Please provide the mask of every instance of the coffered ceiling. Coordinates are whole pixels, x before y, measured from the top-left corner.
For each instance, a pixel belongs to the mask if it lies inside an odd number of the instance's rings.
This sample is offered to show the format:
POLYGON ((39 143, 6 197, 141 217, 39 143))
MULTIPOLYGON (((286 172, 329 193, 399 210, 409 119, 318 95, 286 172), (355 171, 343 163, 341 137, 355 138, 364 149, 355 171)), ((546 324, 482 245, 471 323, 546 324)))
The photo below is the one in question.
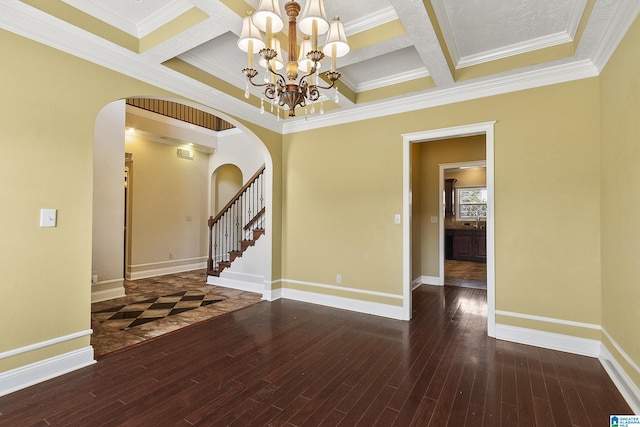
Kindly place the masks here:
MULTIPOLYGON (((333 89, 323 99, 324 115, 315 114, 308 117, 299 109, 296 118, 277 119, 267 106, 265 114, 260 114, 261 92, 252 87, 249 100, 244 97, 245 79, 241 71, 246 65, 247 57, 236 45, 244 16, 256 8, 259 0, 4 0, 0 5, 0 27, 167 89, 214 109, 223 115, 230 114, 284 132, 394 113, 598 75, 640 9, 640 2, 617 0, 459 0, 324 0, 328 17, 339 16, 345 27, 352 51, 338 60, 338 70, 342 72, 339 105, 333 102, 333 89)), ((282 46, 286 46, 286 35, 281 35, 282 46)))

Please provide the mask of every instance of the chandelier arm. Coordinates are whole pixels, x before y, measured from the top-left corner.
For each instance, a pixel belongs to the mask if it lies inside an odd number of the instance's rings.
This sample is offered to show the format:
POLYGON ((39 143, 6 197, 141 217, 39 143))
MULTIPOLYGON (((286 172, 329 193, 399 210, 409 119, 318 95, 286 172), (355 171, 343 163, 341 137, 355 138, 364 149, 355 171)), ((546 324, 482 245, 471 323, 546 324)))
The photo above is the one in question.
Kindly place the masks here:
POLYGON ((306 74, 300 78, 300 82, 302 83, 304 81, 308 81, 308 78, 314 75, 317 69, 315 62, 314 65, 307 75, 306 74))
POLYGON ((252 86, 256 87, 260 87, 272 85, 273 84, 269 82, 265 83, 255 83, 252 79, 248 79, 248 80, 252 85, 252 86))
MULTIPOLYGON (((276 76, 276 80, 278 80, 278 84, 282 87, 286 84, 286 81, 285 76, 273 70, 272 66, 268 61, 267 63, 267 71, 269 71, 272 75, 276 76)), ((272 84, 274 83, 269 83, 272 84)))
POLYGON ((259 74, 257 70, 253 68, 246 68, 242 70, 243 74, 245 74, 246 77, 248 82, 252 84, 252 86, 257 87, 267 86, 272 83, 267 82, 260 84, 261 83, 256 83, 252 80, 259 74))
POLYGON ((331 85, 324 87, 326 86, 324 86, 315 85, 318 89, 327 90, 332 88, 336 86, 335 85, 336 81, 333 81, 331 85))
POLYGON ((275 84, 269 83, 264 91, 264 95, 268 98, 267 99, 273 100, 276 99, 277 94, 277 90, 275 86, 275 84))
POLYGON ((317 86, 315 85, 310 85, 308 88, 308 99, 313 102, 317 101, 320 97, 320 91, 319 91, 317 86))
POLYGON ((338 71, 329 71, 325 73, 325 76, 331 81, 330 85, 326 87, 322 86, 316 86, 319 88, 325 90, 333 88, 338 80, 340 79, 341 75, 342 74, 338 71))
POLYGON ((272 73, 276 75, 276 79, 278 82, 278 86, 283 87, 285 86, 286 82, 284 75, 277 73, 272 73))

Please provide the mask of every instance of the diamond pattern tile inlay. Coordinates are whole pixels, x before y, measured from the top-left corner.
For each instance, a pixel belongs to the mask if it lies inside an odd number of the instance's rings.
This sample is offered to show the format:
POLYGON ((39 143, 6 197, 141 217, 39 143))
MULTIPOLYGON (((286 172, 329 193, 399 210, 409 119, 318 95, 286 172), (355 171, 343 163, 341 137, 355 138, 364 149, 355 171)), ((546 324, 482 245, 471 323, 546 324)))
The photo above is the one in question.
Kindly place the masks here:
POLYGON ((198 291, 181 291, 169 295, 150 298, 145 300, 125 305, 121 305, 98 311, 93 312, 94 316, 105 322, 121 330, 125 330, 150 322, 180 313, 220 302, 226 300, 225 297, 217 295, 208 295, 198 291))

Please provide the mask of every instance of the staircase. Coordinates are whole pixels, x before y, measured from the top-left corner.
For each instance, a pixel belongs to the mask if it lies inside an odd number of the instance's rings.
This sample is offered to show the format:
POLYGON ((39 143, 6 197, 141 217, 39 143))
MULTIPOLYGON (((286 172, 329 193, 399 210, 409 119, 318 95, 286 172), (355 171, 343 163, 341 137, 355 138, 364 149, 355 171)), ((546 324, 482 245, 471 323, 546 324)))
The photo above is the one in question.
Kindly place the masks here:
POLYGON ((207 275, 219 277, 223 270, 230 267, 234 260, 241 256, 250 247, 265 233, 264 224, 265 218, 264 173, 264 164, 247 182, 232 199, 215 217, 211 217, 208 221, 209 231, 209 255, 207 263, 207 275))
POLYGON ((208 266, 207 274, 210 276, 214 276, 219 277, 221 272, 226 268, 230 267, 234 260, 242 256, 244 252, 250 247, 254 246, 257 239, 261 236, 265 234, 265 230, 262 228, 257 228, 252 230, 252 240, 240 240, 240 250, 233 250, 228 253, 228 260, 224 261, 211 262, 208 266), (214 269, 210 267, 216 267, 214 269))

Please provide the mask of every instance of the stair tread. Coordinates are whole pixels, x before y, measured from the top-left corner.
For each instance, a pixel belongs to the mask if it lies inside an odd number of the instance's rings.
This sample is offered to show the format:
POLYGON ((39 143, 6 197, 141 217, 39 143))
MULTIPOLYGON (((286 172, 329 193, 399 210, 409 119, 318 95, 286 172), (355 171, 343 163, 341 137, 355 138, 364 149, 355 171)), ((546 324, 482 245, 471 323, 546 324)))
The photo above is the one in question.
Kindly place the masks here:
POLYGON ((229 251, 228 253, 230 257, 230 261, 221 261, 216 263, 218 267, 216 270, 208 270, 207 275, 219 277, 220 273, 226 268, 230 267, 234 260, 238 258, 242 257, 243 254, 249 247, 254 246, 259 237, 265 234, 265 230, 262 228, 254 228, 252 232, 254 239, 252 240, 240 240, 240 250, 233 251, 229 251))

